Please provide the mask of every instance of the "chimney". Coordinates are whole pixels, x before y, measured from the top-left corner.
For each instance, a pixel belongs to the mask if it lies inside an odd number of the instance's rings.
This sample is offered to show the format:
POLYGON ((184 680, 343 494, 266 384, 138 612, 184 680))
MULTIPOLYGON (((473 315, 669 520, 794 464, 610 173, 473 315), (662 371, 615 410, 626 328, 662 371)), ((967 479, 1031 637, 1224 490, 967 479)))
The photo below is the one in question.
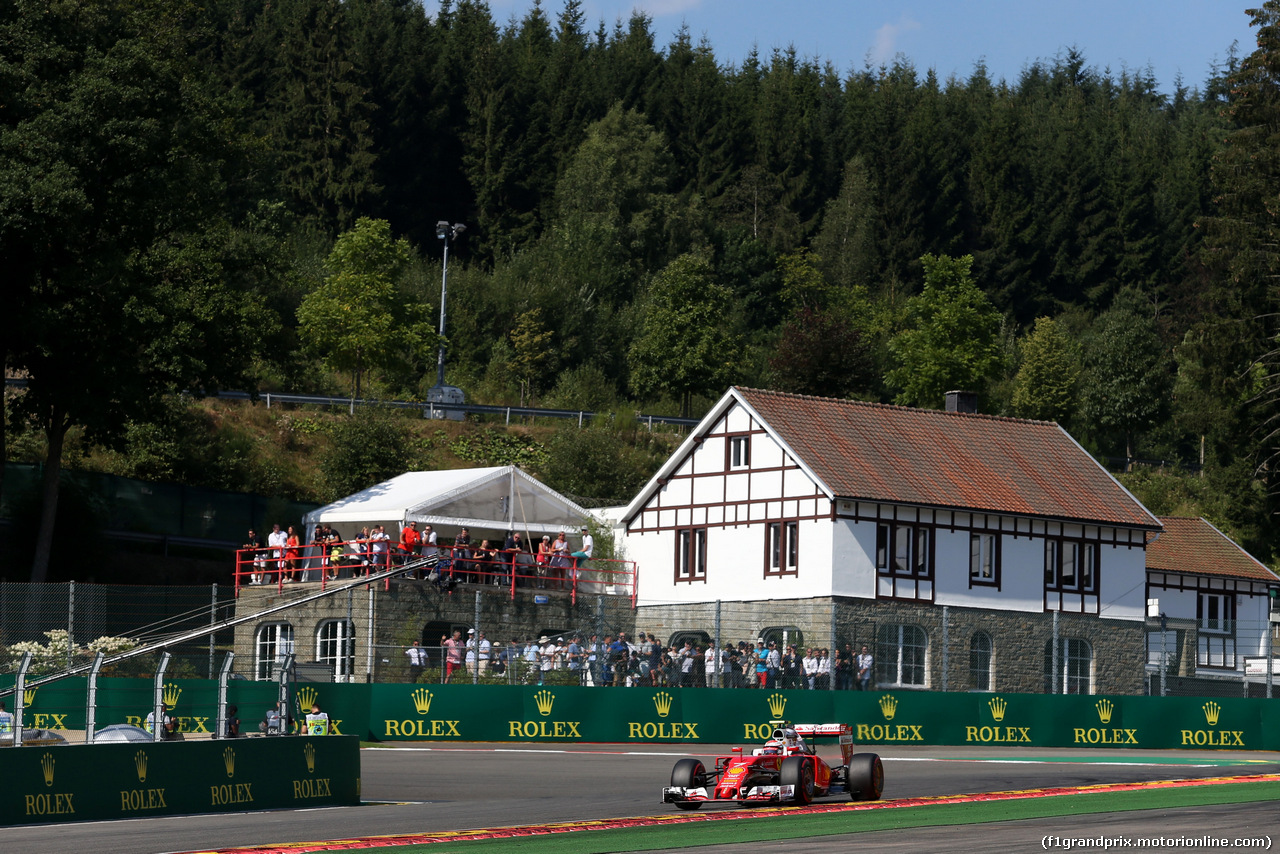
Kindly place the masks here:
POLYGON ((945 408, 947 412, 970 413, 977 413, 977 392, 959 390, 945 392, 945 408))

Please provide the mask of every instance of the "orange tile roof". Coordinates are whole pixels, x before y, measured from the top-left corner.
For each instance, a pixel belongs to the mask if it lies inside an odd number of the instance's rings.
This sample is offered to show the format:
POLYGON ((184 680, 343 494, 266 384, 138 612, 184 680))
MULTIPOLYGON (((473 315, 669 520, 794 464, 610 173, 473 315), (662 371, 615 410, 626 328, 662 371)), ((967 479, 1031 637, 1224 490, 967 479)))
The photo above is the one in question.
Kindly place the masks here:
POLYGON ((737 387, 736 392, 837 497, 1159 529, 1157 520, 1068 435, 1055 423, 812 397, 737 387))
POLYGON ((1264 580, 1270 582, 1280 580, 1278 576, 1210 523, 1202 518, 1174 517, 1160 517, 1165 531, 1146 548, 1146 562, 1148 571, 1154 570, 1264 580))

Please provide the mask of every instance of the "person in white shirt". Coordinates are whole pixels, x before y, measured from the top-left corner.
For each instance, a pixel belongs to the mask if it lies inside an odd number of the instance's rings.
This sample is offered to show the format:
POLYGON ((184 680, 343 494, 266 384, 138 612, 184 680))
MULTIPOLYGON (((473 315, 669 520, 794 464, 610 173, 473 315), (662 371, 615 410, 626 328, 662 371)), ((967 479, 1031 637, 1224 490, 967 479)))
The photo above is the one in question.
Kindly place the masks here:
POLYGON ((329 735, 331 730, 330 720, 327 714, 320 710, 318 704, 313 703, 310 712, 306 716, 306 731, 308 735, 316 736, 323 735, 329 735))
POLYGON ((486 638, 485 633, 482 631, 478 633, 478 673, 482 678, 487 672, 490 664, 492 647, 491 642, 486 638))
POLYGON ((830 686, 831 662, 828 649, 822 649, 818 654, 814 684, 815 690, 827 690, 830 686))
POLYGON ((421 538, 421 556, 426 557, 439 554, 438 545, 438 536, 431 525, 426 525, 421 538))
POLYGON ((540 665, 539 680, 538 684, 543 684, 547 676, 552 670, 554 666, 554 660, 558 651, 558 647, 550 640, 548 636, 542 636, 539 642, 541 645, 538 655, 540 665))
POLYGON ((803 660, 803 668, 807 687, 812 691, 815 687, 815 683, 817 671, 818 661, 815 650, 811 648, 807 650, 803 660))
POLYGON ((387 554, 388 556, 390 537, 385 531, 385 526, 379 525, 374 528, 369 537, 370 543, 372 571, 388 568, 387 554))
POLYGON ((709 641, 704 656, 704 671, 705 683, 707 687, 716 687, 717 683, 717 665, 719 652, 716 647, 714 641, 709 641))
POLYGON ((873 656, 869 652, 867 647, 863 645, 861 653, 857 656, 856 673, 858 686, 860 690, 865 691, 869 690, 872 675, 873 665, 873 656))
POLYGON ((275 557, 277 561, 277 568, 283 574, 285 567, 285 563, 286 547, 288 543, 288 535, 282 531, 279 524, 275 524, 272 531, 268 537, 268 545, 273 549, 275 557))
POLYGON ((405 651, 409 659, 409 681, 415 683, 419 680, 424 670, 427 663, 427 651, 421 647, 420 641, 414 640, 411 646, 405 651))

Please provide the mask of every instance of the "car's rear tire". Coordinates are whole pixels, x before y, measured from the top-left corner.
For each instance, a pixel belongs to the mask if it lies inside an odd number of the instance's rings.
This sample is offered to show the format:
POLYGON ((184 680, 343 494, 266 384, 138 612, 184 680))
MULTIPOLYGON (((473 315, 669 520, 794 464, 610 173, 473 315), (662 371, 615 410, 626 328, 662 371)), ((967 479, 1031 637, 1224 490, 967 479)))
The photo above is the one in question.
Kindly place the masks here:
POLYGON ((812 802, 814 795, 814 775, 813 762, 803 757, 794 756, 785 758, 780 766, 779 779, 779 786, 794 786, 794 802, 798 804, 808 804, 812 802))
MULTIPOLYGON (((671 776, 671 786, 688 789, 706 787, 706 776, 705 767, 701 761, 691 758, 685 758, 678 761, 673 768, 671 776)), ((681 809, 688 810, 698 810, 702 805, 703 801, 677 801, 676 806, 681 809)))
POLYGON ((879 756, 873 753, 859 753, 852 757, 846 772, 846 787, 853 801, 867 800, 879 800, 882 794, 884 779, 883 765, 879 756))

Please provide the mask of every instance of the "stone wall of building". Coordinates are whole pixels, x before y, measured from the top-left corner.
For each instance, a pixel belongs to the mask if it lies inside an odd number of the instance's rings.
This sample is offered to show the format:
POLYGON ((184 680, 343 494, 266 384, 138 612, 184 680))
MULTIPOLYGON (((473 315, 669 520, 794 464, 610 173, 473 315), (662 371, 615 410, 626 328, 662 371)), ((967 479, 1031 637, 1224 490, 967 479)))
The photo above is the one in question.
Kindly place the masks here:
MULTIPOLYGON (((766 629, 791 626, 801 630, 803 646, 831 647, 848 643, 856 653, 864 644, 874 653, 879 627, 889 625, 915 625, 926 631, 928 638, 926 689, 958 691, 975 689, 970 666, 970 645, 976 631, 984 631, 992 638, 992 691, 1045 693, 1046 683, 1044 670, 1046 645, 1053 637, 1054 614, 947 607, 903 601, 819 598, 815 599, 719 603, 721 642, 755 641, 766 629)), ((1089 643, 1093 655, 1092 689, 1095 694, 1144 694, 1145 630, 1142 622, 1113 620, 1086 615, 1058 614, 1058 638, 1079 638, 1089 643)), ((665 640, 683 632, 705 632, 714 637, 717 602, 692 604, 645 606, 637 609, 636 627, 665 640)))
MULTIPOLYGON (((629 596, 581 595, 574 602, 567 591, 535 591, 548 601, 537 604, 534 591, 517 591, 514 600, 508 591, 475 585, 458 585, 451 594, 442 593, 432 583, 394 578, 388 590, 378 583, 307 603, 237 626, 235 634, 235 656, 244 664, 236 669, 247 676, 255 670, 258 632, 263 625, 286 622, 293 626, 296 661, 303 663, 317 660, 317 635, 324 622, 346 620, 349 609, 354 630, 354 682, 371 681, 368 660, 370 601, 372 597, 374 661, 372 680, 396 679, 407 666, 403 650, 417 638, 425 647, 436 647, 447 626, 458 628, 478 627, 494 642, 533 638, 550 633, 615 634, 620 630, 635 633, 635 620, 629 596)), ((238 615, 252 614, 318 592, 314 584, 286 586, 278 596, 275 587, 243 587, 235 608, 238 615)))

